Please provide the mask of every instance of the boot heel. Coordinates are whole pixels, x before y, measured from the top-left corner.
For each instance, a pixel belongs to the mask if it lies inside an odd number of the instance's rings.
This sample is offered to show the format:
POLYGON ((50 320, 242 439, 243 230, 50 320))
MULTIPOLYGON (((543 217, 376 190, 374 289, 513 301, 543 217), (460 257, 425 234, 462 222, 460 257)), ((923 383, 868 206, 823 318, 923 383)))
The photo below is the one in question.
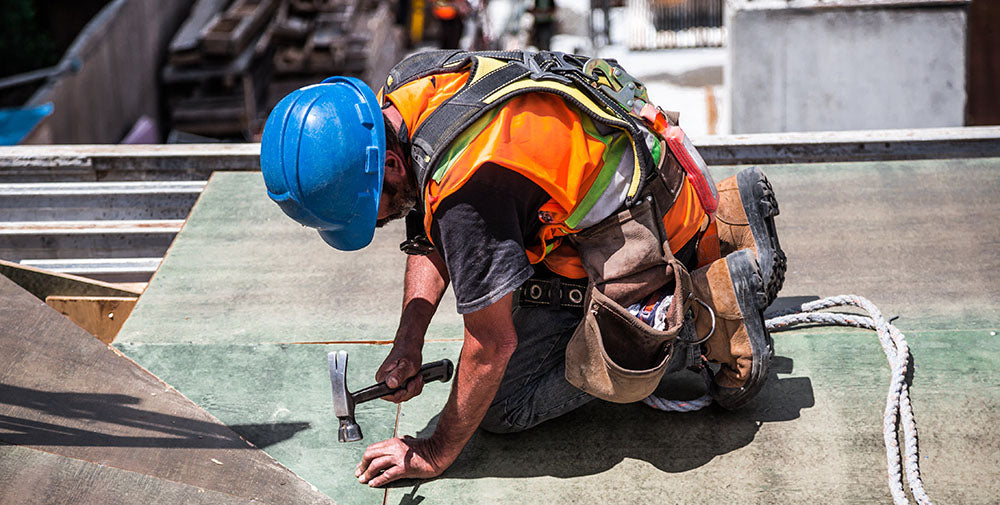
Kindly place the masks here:
POLYGON ((757 249, 757 258, 767 300, 765 306, 772 303, 783 285, 787 264, 787 260, 778 240, 774 219, 780 212, 772 185, 758 167, 750 167, 740 172, 737 176, 739 190, 744 209, 757 249))
POLYGON ((773 355, 773 341, 764 324, 763 310, 768 304, 761 276, 761 272, 750 250, 740 250, 727 255, 726 261, 736 298, 751 347, 752 363, 749 377, 744 385, 738 388, 727 388, 712 384, 711 393, 714 399, 723 407, 732 410, 740 408, 754 398, 760 391, 767 379, 769 366, 773 355))

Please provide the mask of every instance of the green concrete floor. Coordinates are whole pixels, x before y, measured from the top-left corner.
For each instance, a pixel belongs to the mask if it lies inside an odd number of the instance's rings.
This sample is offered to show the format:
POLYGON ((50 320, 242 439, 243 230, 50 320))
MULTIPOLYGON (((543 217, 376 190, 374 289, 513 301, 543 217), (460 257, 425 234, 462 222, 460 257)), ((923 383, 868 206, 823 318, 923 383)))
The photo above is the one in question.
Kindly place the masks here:
MULTIPOLYGON (((636 503, 654 500, 671 503, 802 503, 889 502, 881 424, 889 373, 875 334, 860 330, 821 328, 775 334, 777 356, 771 378, 759 398, 743 411, 730 413, 714 407, 692 414, 661 413, 642 406, 596 402, 525 433, 501 436, 478 432, 456 463, 437 480, 399 483, 385 490, 372 490, 355 482, 352 471, 366 444, 392 435, 430 433, 449 387, 430 384, 421 396, 398 407, 381 401, 361 406, 357 414, 366 436, 364 443, 338 444, 326 367, 326 351, 346 348, 351 354, 349 382, 353 390, 368 384, 389 347, 398 317, 404 257, 397 249, 403 228, 390 224, 363 252, 341 253, 326 246, 313 231, 297 226, 266 198, 260 174, 218 173, 211 181, 115 343, 118 348, 233 428, 267 452, 340 503, 636 503)), ((777 226, 789 260, 788 280, 776 306, 834 294, 853 293, 871 298, 907 334, 915 364, 911 393, 920 435, 921 466, 927 493, 939 503, 995 503, 1000 467, 1000 358, 993 350, 1000 327, 1000 236, 995 229, 1000 213, 1000 159, 766 166, 782 207, 777 226)), ((449 294, 428 334, 424 359, 458 358, 462 325, 449 294)), ((718 178, 734 173, 734 168, 713 169, 718 178)))

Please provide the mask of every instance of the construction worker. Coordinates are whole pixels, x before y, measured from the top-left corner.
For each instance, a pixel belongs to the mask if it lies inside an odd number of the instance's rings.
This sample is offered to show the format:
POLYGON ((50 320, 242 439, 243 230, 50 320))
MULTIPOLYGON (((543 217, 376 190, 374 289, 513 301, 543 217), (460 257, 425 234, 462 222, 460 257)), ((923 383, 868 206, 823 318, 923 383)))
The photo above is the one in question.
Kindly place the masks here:
POLYGON ((778 208, 766 177, 753 167, 716 185, 672 116, 649 103, 643 86, 612 61, 593 60, 557 53, 436 51, 413 55, 395 66, 378 96, 357 78, 336 77, 291 93, 274 108, 263 132, 260 161, 269 194, 292 219, 318 229, 322 239, 339 250, 357 250, 368 245, 377 226, 407 217, 407 259, 402 313, 392 349, 374 377, 393 387, 406 386, 388 399, 401 403, 421 393, 420 366, 425 332, 447 286, 452 286, 466 330, 452 391, 430 438, 393 438, 370 445, 355 471, 360 482, 376 487, 398 479, 437 476, 453 462, 478 427, 497 433, 520 431, 573 410, 596 397, 623 403, 641 400, 655 389, 665 373, 689 368, 702 374, 715 401, 731 410, 747 404, 763 386, 773 349, 761 313, 781 288, 786 264, 772 222, 778 208), (657 301, 667 307, 659 330, 640 322, 625 308, 657 301))
POLYGON ((466 17, 471 13, 472 9, 467 0, 435 0, 431 5, 431 13, 438 22, 439 36, 439 45, 441 49, 458 49, 464 32, 466 17))
POLYGON ((551 47, 551 40, 555 33, 556 25, 556 5, 555 0, 534 0, 533 7, 528 11, 532 14, 533 21, 531 35, 532 44, 539 50, 549 50, 551 47))

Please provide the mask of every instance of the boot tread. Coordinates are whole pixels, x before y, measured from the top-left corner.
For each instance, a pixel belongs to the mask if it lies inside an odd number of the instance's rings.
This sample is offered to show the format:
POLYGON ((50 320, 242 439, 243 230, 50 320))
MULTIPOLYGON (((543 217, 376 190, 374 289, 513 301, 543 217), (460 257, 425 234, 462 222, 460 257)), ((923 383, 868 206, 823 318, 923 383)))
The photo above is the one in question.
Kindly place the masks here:
POLYGON ((767 306, 773 302, 783 285, 787 264, 787 259, 778 240, 774 219, 780 212, 773 188, 770 182, 758 167, 751 167, 740 172, 737 176, 741 197, 757 250, 757 259, 761 270, 767 306))

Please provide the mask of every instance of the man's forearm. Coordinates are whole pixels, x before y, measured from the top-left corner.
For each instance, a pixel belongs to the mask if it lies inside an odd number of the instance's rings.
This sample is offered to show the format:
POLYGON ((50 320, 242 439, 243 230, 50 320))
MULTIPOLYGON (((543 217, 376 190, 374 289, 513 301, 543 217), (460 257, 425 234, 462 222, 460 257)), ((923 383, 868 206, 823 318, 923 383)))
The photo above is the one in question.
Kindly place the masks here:
MULTIPOLYGON (((442 412, 434 434, 428 439, 405 437, 388 439, 369 446, 354 473, 361 482, 373 486, 380 486, 400 478, 426 478, 438 475, 453 463, 479 425, 497 392, 508 362, 518 342, 511 317, 512 295, 508 295, 482 310, 465 316, 465 337, 458 368, 449 399, 442 412)), ((419 392, 411 392, 410 397, 419 392)))
POLYGON ((497 392, 508 362, 517 344, 517 340, 510 314, 512 296, 508 295, 486 309, 466 316, 466 330, 457 373, 450 396, 442 412, 436 429, 431 438, 433 446, 441 452, 440 457, 449 464, 456 458, 479 425, 497 392))
POLYGON ((437 252, 424 256, 414 255, 408 256, 405 275, 403 303, 399 327, 396 334, 396 343, 422 347, 424 335, 441 299, 449 281, 443 260, 437 252))

